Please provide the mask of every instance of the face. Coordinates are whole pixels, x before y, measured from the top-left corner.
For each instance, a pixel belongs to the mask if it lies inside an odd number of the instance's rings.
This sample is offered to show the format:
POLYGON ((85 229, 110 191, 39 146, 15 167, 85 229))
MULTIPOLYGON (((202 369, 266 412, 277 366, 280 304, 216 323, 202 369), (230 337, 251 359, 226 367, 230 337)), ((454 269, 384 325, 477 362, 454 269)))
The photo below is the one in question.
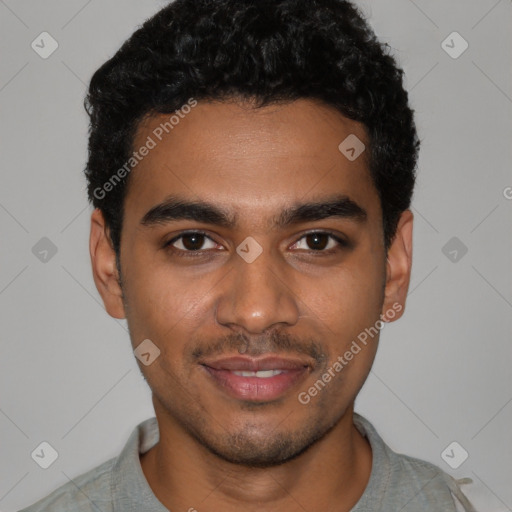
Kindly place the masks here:
POLYGON ((116 318, 127 318, 133 349, 146 339, 161 352, 149 365, 138 363, 153 393, 156 415, 165 416, 167 424, 185 433, 213 453, 228 461, 263 467, 278 464, 297 456, 328 433, 348 411, 369 372, 377 349, 378 333, 361 342, 363 332, 380 324, 381 315, 393 309, 392 319, 399 318, 409 281, 412 216, 408 211, 402 216, 395 240, 386 258, 379 198, 369 174, 365 151, 353 161, 337 148, 350 134, 368 145, 364 126, 317 102, 300 99, 292 103, 255 110, 247 103, 199 102, 160 142, 154 134, 169 115, 152 117, 140 124, 134 146, 139 149, 151 136, 157 143, 132 172, 126 197, 121 246, 122 290, 117 281, 114 254, 108 242, 101 213, 95 211, 92 218, 91 251, 95 280, 108 312, 116 318))

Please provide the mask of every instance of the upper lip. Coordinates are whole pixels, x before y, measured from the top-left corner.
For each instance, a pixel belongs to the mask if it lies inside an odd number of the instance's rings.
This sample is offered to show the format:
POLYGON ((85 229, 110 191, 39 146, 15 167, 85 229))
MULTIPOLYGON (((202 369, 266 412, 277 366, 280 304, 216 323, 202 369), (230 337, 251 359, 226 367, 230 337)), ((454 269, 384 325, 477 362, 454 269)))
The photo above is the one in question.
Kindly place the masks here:
POLYGON ((301 359, 275 356, 267 356, 259 358, 253 358, 238 355, 238 356, 225 357, 221 358, 203 361, 201 364, 217 370, 244 371, 284 370, 296 370, 311 367, 310 363, 301 359))

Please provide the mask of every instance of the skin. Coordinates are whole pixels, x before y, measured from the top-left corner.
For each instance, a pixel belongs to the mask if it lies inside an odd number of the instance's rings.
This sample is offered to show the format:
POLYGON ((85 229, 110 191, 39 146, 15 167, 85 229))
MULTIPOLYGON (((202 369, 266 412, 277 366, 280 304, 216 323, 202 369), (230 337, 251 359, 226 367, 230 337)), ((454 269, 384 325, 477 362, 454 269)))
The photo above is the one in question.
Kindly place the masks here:
MULTIPOLYGON (((292 103, 255 110, 247 102, 201 102, 139 163, 131 175, 126 197, 121 246, 121 277, 117 270, 107 227, 99 209, 91 217, 90 249, 94 279, 109 314, 115 318, 127 318, 133 349, 149 337, 162 353, 148 366, 138 364, 153 393, 153 402, 160 432, 160 442, 141 457, 142 470, 156 497, 170 510, 226 511, 259 510, 283 512, 305 510, 349 511, 363 494, 371 472, 371 447, 353 425, 353 403, 371 368, 378 345, 378 334, 305 406, 298 401, 298 392, 307 391, 366 328, 374 325, 384 313, 401 305, 393 320, 402 315, 411 273, 413 216, 409 209, 402 213, 394 240, 386 256, 383 239, 382 213, 378 196, 369 173, 364 154, 351 163, 337 147, 351 133, 368 144, 364 126, 313 100, 300 99, 292 103), (209 350, 213 355, 271 354, 307 357, 313 364, 305 380, 278 399, 257 405, 225 395, 192 356, 194 349, 209 350), (176 220, 151 226, 140 225, 144 214, 172 193, 188 200, 207 201, 238 215, 236 227, 228 228, 192 220, 176 220), (273 222, 286 206, 328 198, 334 193, 346 195, 367 211, 366 221, 335 217, 276 228, 273 222), (207 233, 200 257, 178 257, 179 250, 185 251, 184 238, 174 242, 175 252, 163 245, 186 230, 201 229, 207 233), (264 250, 256 260, 248 264, 235 250, 250 235, 264 250), (312 231, 330 231, 350 241, 348 249, 325 237, 320 249, 304 235, 312 231), (322 357, 309 359, 313 343, 322 357)), ((139 127, 134 145, 137 149, 168 115, 147 118, 139 127)))

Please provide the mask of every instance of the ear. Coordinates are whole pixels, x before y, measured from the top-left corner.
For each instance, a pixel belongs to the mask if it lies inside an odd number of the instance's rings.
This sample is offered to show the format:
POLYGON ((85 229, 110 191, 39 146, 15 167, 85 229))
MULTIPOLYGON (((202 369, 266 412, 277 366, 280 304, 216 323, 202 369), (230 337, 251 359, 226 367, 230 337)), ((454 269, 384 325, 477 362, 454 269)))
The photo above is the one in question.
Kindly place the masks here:
POLYGON ((386 267, 386 273, 385 296, 381 313, 383 321, 393 321, 401 317, 404 311, 407 294, 409 286, 412 263, 413 214, 410 210, 405 210, 401 215, 397 227, 396 233, 388 252, 386 267))
POLYGON ((91 216, 90 238, 89 245, 93 275, 96 287, 103 300, 105 308, 109 315, 115 318, 121 319, 125 318, 122 289, 119 282, 119 275, 116 263, 116 256, 112 245, 110 236, 102 213, 99 209, 95 209, 91 216))

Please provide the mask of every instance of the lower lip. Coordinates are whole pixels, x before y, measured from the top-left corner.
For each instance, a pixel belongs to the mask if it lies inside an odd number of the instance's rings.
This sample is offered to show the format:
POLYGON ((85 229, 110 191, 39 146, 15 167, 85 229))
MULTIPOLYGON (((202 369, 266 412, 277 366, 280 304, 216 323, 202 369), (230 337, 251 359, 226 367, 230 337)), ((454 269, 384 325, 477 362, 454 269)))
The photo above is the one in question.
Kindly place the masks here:
POLYGON ((234 398, 256 402, 262 402, 274 400, 282 396, 300 381, 304 380, 309 372, 307 367, 294 370, 284 370, 283 373, 268 378, 250 377, 244 377, 233 373, 232 371, 216 369, 206 366, 204 367, 217 385, 224 391, 234 398))

